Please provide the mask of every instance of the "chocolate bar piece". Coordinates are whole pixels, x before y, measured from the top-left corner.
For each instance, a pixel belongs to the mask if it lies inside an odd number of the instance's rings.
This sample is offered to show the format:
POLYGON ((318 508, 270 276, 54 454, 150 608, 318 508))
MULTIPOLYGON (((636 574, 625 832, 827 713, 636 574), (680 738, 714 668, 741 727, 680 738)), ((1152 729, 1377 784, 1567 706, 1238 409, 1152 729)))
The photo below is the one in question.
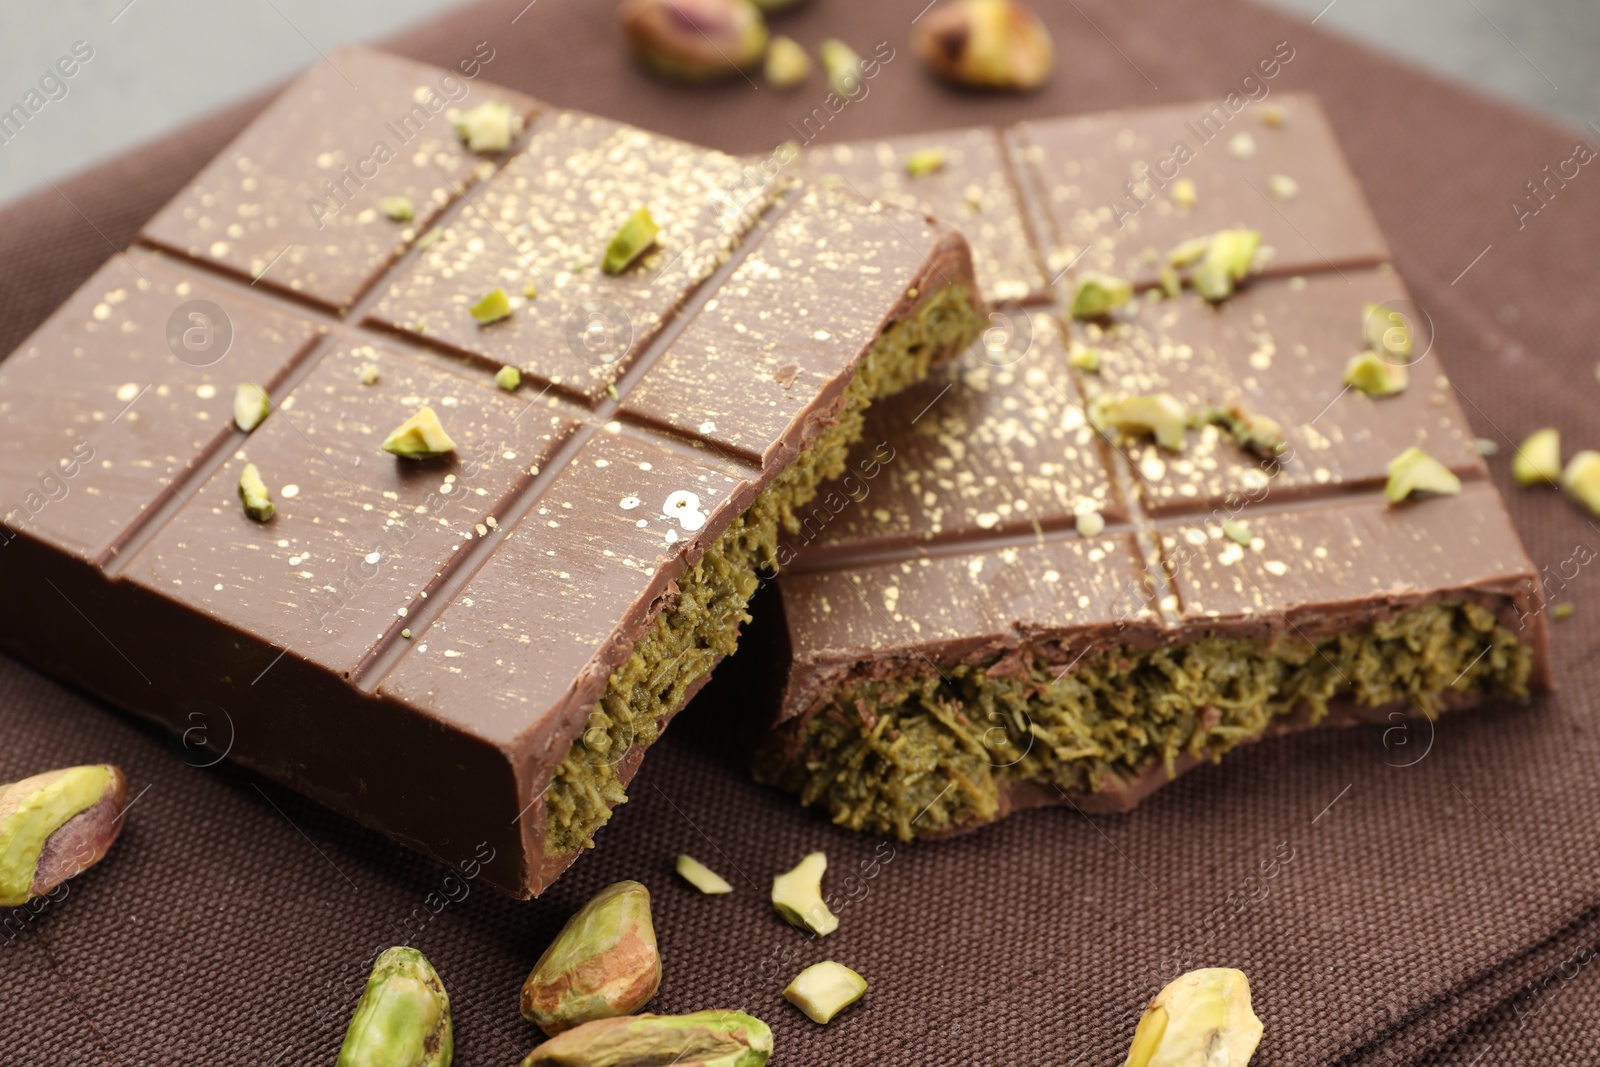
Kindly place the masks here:
MULTIPOLYGON (((1328 260, 1280 244, 1272 275, 1254 277, 1222 302, 1153 289, 1098 320, 1068 320, 1072 270, 1056 311, 1013 309, 959 360, 871 414, 847 476, 801 515, 801 532, 786 539, 780 631, 764 637, 791 666, 772 695, 776 723, 756 753, 757 776, 795 792, 845 826, 908 838, 974 827, 1030 805, 1074 803, 1085 810, 1125 810, 1175 775, 1244 743, 1291 729, 1437 713, 1547 685, 1546 636, 1534 570, 1491 483, 1419 310, 1388 266, 1354 264, 1383 257, 1381 241, 1312 99, 1292 98, 1277 127, 1240 115, 1270 166, 1299 174, 1306 205, 1295 227, 1330 253, 1328 260), (1405 391, 1380 399, 1344 385, 1346 363, 1365 347, 1369 304, 1400 315, 1410 340, 1405 391), (1390 461, 1415 446, 1459 477, 1461 493, 1389 503, 1383 493, 1390 461), (1179 414, 1171 447, 1094 417, 1122 399, 1167 396, 1179 414), (1236 422, 1265 416, 1282 434, 1264 447, 1236 422)), ((1062 225, 1090 225, 1074 204, 1090 203, 1167 122, 1196 108, 1176 107, 1042 123, 1001 133, 1021 182, 1037 189, 1062 225)), ((1258 175, 1215 145, 1183 171, 1202 191, 1191 217, 1152 204, 1138 227, 1110 228, 1084 260, 1147 280, 1140 247, 1153 240, 1161 250, 1220 228, 1249 226, 1280 240, 1284 217, 1249 188, 1258 175)), ((984 172, 947 172, 949 184, 980 180, 984 172)), ((859 161, 865 146, 834 151, 859 161)))
POLYGON ((550 109, 463 77, 365 50, 342 50, 302 78, 0 368, 0 402, 10 431, 0 441, 1 563, 9 599, 0 640, 38 665, 207 746, 202 763, 229 756, 450 864, 474 855, 487 880, 516 895, 536 894, 594 839, 652 739, 734 645, 759 573, 821 480, 836 474, 871 402, 910 384, 964 347, 982 323, 965 241, 932 221, 825 190, 775 184, 734 213, 711 210, 736 160, 590 116, 550 109), (483 120, 511 138, 482 155, 456 133, 483 120), (630 246, 619 230, 643 208, 660 231, 630 246), (269 413, 247 404, 236 422, 238 386, 264 389, 269 413))

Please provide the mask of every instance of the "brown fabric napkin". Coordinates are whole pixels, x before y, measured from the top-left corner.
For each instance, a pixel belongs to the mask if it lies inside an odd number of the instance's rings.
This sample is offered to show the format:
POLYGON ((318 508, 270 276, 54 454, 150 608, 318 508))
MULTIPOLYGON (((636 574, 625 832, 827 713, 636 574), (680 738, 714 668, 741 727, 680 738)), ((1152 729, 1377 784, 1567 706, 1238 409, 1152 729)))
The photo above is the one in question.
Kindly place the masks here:
MULTIPOLYGON (((780 1064, 1120 1063, 1142 1003, 1178 968, 1229 964, 1249 973, 1266 1031, 1257 1064, 1466 1062, 1489 1040, 1497 1063, 1582 1062, 1560 1018, 1572 1006, 1600 1004, 1600 986, 1583 967, 1525 1027, 1513 997, 1600 941, 1600 823, 1592 666, 1600 656, 1600 564, 1600 530, 1552 490, 1511 489, 1505 472, 1512 443, 1537 426, 1558 425, 1570 449, 1600 445, 1593 346, 1600 324, 1590 265, 1600 234, 1593 167, 1548 188, 1538 214, 1518 219, 1506 203, 1587 138, 1397 64, 1341 39, 1236 0, 1178 5, 1154 0, 1038 0, 1058 45, 1058 71, 1045 92, 1023 98, 964 95, 931 83, 909 51, 909 26, 927 0, 815 0, 774 25, 809 46, 838 35, 865 52, 884 40, 897 50, 868 93, 825 125, 830 140, 1175 101, 1219 99, 1283 40, 1295 54, 1268 89, 1320 92, 1479 433, 1503 448, 1492 463, 1533 558, 1577 614, 1553 625, 1557 695, 1405 729, 1322 733, 1264 743, 1193 773, 1125 817, 1029 812, 971 837, 908 846, 845 833, 749 781, 715 723, 739 712, 740 694, 714 684, 655 749, 599 847, 538 902, 518 905, 250 774, 178 745, 19 663, 0 657, 0 780, 70 763, 113 760, 127 770, 135 797, 123 839, 105 863, 40 908, 0 916, 0 1046, 24 1063, 253 1064, 331 1062, 375 951, 405 941, 427 952, 451 989, 460 1065, 515 1063, 539 1036, 516 1012, 517 989, 534 959, 574 907, 610 880, 639 877, 653 889, 666 974, 654 1011, 741 1005, 774 1024, 780 1064), (844 895, 840 931, 819 943, 783 925, 765 900, 771 876, 816 847, 830 855, 829 889, 844 895), (779 991, 800 968, 827 957, 852 965, 872 983, 865 1001, 823 1028, 782 1002, 779 991), (703 898, 670 874, 675 853, 692 852, 736 884, 732 897, 703 898)), ((489 41, 488 81, 736 152, 769 150, 822 103, 821 78, 788 95, 740 80, 702 91, 659 84, 626 61, 603 0, 497 0, 469 5, 395 40, 397 50, 447 66, 489 41)), ((9 351, 198 169, 263 103, 259 97, 82 176, 13 204, 0 218, 0 351, 9 351)))

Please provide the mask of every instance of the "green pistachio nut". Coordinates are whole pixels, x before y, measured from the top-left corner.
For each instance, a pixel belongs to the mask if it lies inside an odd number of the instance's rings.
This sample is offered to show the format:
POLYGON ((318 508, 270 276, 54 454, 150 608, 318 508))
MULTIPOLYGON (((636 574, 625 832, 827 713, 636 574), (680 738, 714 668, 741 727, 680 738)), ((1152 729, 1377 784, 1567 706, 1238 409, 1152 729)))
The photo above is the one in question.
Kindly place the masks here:
POLYGON ((121 832, 127 784, 121 770, 110 765, 88 765, 50 771, 0 786, 0 906, 15 907, 50 891, 102 859, 121 832))
POLYGON ((1248 979, 1237 969, 1209 968, 1188 972, 1167 985, 1148 1004, 1138 1024, 1124 1067, 1245 1067, 1253 1055, 1264 1031, 1252 1009, 1248 979))
POLYGON ((443 427, 438 417, 431 407, 425 406, 396 427, 386 438, 382 444, 383 450, 403 458, 420 460, 433 458, 453 452, 457 447, 443 427))
POLYGON ((1177 269, 1193 265, 1203 259, 1211 246, 1212 239, 1209 235, 1185 240, 1168 252, 1167 260, 1169 264, 1177 269))
POLYGON ((1281 424, 1267 416, 1248 411, 1236 403, 1225 407, 1210 407, 1204 415, 1208 423, 1222 427, 1241 449, 1263 458, 1271 458, 1281 455, 1287 448, 1286 434, 1281 424))
POLYGON ((850 968, 833 961, 824 961, 805 968, 783 991, 783 996, 816 1023, 826 1024, 840 1011, 859 1000, 867 990, 868 984, 862 976, 850 968))
POLYGON ((617 13, 623 31, 635 56, 646 66, 664 77, 687 82, 708 82, 736 75, 760 62, 768 44, 768 32, 760 9, 748 0, 625 0, 617 13))
POLYGON ((1249 547, 1252 543, 1253 537, 1246 523, 1232 519, 1224 519, 1221 525, 1222 534, 1230 540, 1244 547, 1249 547))
POLYGON ((1515 481, 1520 485, 1555 484, 1560 480, 1562 469, 1560 457, 1560 435, 1557 429, 1548 427, 1537 430, 1526 438, 1519 447, 1513 459, 1512 468, 1515 481))
POLYGON ((1600 515, 1600 452, 1586 450, 1576 453, 1561 474, 1561 485, 1570 497, 1587 508, 1592 514, 1600 515))
POLYGON ((999 90, 1024 91, 1036 88, 1048 78, 1053 64, 1053 45, 1048 31, 1035 13, 1019 0, 955 0, 930 11, 920 19, 913 40, 914 50, 931 70, 944 79, 963 86, 999 90))
POLYGON ((771 39, 767 50, 763 71, 765 79, 773 88, 784 91, 798 87, 809 75, 811 67, 810 57, 799 43, 787 36, 778 36, 771 39))
POLYGON ((1367 351, 1352 357, 1347 365, 1342 382, 1374 398, 1392 396, 1404 391, 1409 382, 1409 373, 1406 366, 1389 362, 1375 352, 1367 351))
POLYGON ((1418 448, 1413 447, 1406 450, 1389 463, 1387 470, 1388 477, 1385 488, 1385 495, 1390 504, 1397 504, 1419 491, 1441 495, 1458 495, 1461 490, 1461 483, 1458 477, 1441 463, 1418 448))
POLYGON ((419 951, 406 947, 392 947, 379 956, 353 1016, 335 1067, 449 1067, 453 1056, 453 1032, 448 994, 434 969, 419 951))
POLYGON ((648 208, 640 207, 618 229, 608 243, 603 256, 601 267, 603 273, 614 275, 624 271, 655 243, 660 230, 648 208))
POLYGON ((1181 295, 1181 280, 1177 272, 1172 266, 1163 264, 1159 269, 1158 275, 1160 284, 1160 292, 1170 299, 1175 299, 1181 295))
POLYGON ((275 506, 271 498, 270 492, 254 463, 247 463, 241 471, 238 486, 238 493, 247 516, 258 522, 265 522, 271 519, 275 512, 275 506))
POLYGON ((1090 423, 1102 432, 1117 431, 1136 437, 1149 436, 1160 446, 1170 451, 1182 451, 1190 418, 1188 409, 1174 397, 1165 392, 1151 395, 1121 397, 1101 396, 1091 401, 1087 412, 1090 423))
POLYGON ((414 204, 408 197, 400 196, 385 196, 380 199, 379 204, 380 211, 388 218, 394 221, 410 221, 414 219, 414 204))
POLYGON ((1298 196, 1300 189, 1297 181, 1289 176, 1281 174, 1270 175, 1267 181, 1267 189, 1270 195, 1277 199, 1285 201, 1292 200, 1298 196))
POLYGON ((510 365, 504 365, 495 373, 494 380, 497 387, 507 392, 514 392, 521 385, 521 374, 519 369, 510 365))
POLYGON ((521 989, 520 1009, 524 1018, 552 1036, 589 1021, 633 1014, 654 996, 661 981, 661 965, 651 916, 650 895, 646 887, 635 881, 622 881, 602 890, 570 919, 537 962, 521 989))
POLYGON ((1391 361, 1408 362, 1413 352, 1413 343, 1410 331, 1402 314, 1375 304, 1366 304, 1363 314, 1363 339, 1372 351, 1388 356, 1391 361))
POLYGON ((265 389, 256 384, 242 383, 236 387, 233 409, 234 413, 234 420, 239 429, 247 433, 251 432, 266 418, 270 411, 270 399, 265 389))
POLYGON ((863 74, 863 62, 858 53, 846 43, 837 39, 826 39, 819 45, 819 55, 832 92, 842 98, 851 98, 861 85, 863 74))
POLYGON ((1192 210, 1197 203, 1198 197, 1197 187, 1193 179, 1179 178, 1172 185, 1171 198, 1174 204, 1183 210, 1192 210))
POLYGON ((1076 514, 1074 522, 1075 528, 1079 535, 1088 538, 1098 537, 1103 533, 1106 525, 1103 515, 1097 511, 1087 511, 1076 514))
POLYGON ((1232 295, 1238 282, 1243 280, 1251 272, 1261 244, 1261 232, 1252 230, 1223 230, 1211 235, 1203 258, 1194 269, 1191 280, 1195 290, 1208 300, 1218 302, 1232 295))
POLYGON ((1090 270, 1081 276, 1075 289, 1070 308, 1070 315, 1076 319, 1089 319, 1103 317, 1113 309, 1126 303, 1132 298, 1133 288, 1131 282, 1114 276, 1090 270))
POLYGON ((490 291, 469 307, 469 313, 479 326, 485 326, 509 317, 513 310, 509 297, 504 288, 498 287, 490 291))
POLYGON ((912 151, 905 159, 905 171, 911 178, 922 177, 943 169, 947 161, 947 152, 942 147, 929 147, 912 151))
POLYGON ((455 124, 456 131, 472 153, 493 154, 504 151, 521 129, 521 121, 508 104, 491 100, 483 103, 460 115, 455 124))
POLYGON ((702 893, 709 895, 719 895, 731 893, 734 889, 724 878, 689 855, 678 855, 676 862, 676 872, 688 882, 702 893))
POLYGON ((821 893, 821 880, 827 866, 827 858, 823 852, 813 852, 805 857, 796 867, 774 879, 771 895, 772 903, 785 920, 798 927, 808 929, 822 937, 831 933, 838 928, 838 919, 827 906, 821 893))
POLYGON ((1103 355, 1099 348, 1084 345, 1076 341, 1072 344, 1068 357, 1068 363, 1072 368, 1085 373, 1095 374, 1101 370, 1103 365, 1103 355))
POLYGON ((758 1018, 728 1008, 677 1016, 639 1015, 591 1021, 557 1035, 538 1047, 522 1061, 521 1067, 736 1067, 764 1067, 773 1051, 772 1030, 758 1018))

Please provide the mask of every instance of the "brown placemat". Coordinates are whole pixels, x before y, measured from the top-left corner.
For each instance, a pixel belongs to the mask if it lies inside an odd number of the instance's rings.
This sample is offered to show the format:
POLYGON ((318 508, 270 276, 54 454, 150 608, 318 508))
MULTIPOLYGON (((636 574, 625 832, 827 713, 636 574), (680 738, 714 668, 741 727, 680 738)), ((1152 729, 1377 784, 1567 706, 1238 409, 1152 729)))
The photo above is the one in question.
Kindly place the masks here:
MULTIPOLYGON (((445 977, 457 1009, 458 1064, 513 1064, 537 1037, 516 1013, 516 988, 547 939, 580 901, 610 880, 638 876, 653 888, 666 975, 655 1011, 743 1005, 775 1024, 780 1063, 1120 1063, 1140 1005, 1176 966, 1235 965, 1250 973, 1267 1032, 1256 1063, 1403 1062, 1494 1027, 1497 1006, 1595 939, 1584 922, 1600 896, 1600 818, 1590 665, 1600 653, 1600 581, 1571 561, 1600 548, 1600 532, 1554 492, 1508 489, 1504 455, 1493 463, 1535 563, 1546 568, 1578 613, 1553 627, 1558 696, 1385 734, 1379 729, 1268 742, 1190 775, 1127 817, 1031 812, 972 837, 906 847, 838 831, 747 780, 714 720, 738 712, 739 694, 714 685, 656 749, 598 848, 538 902, 519 905, 445 871, 285 790, 182 747, 13 661, 0 659, 0 778, 79 761, 116 760, 138 795, 120 846, 64 898, 0 931, 0 1045, 22 1063, 254 1064, 331 1062, 374 951, 407 940, 427 953, 445 977), (814 847, 831 856, 830 886, 850 896, 839 932, 820 945, 781 924, 764 900, 771 875, 814 847), (873 983, 865 1002, 823 1029, 779 999, 792 973, 822 957, 850 963, 873 983), (731 898, 701 898, 669 874, 676 851, 694 852, 736 883, 731 898)), ((1058 71, 1047 91, 1025 99, 960 95, 930 83, 908 51, 909 24, 927 0, 818 0, 776 25, 809 46, 829 35, 898 49, 867 95, 826 122, 827 140, 1184 100, 1219 100, 1282 40, 1296 53, 1268 88, 1320 92, 1480 433, 1503 446, 1541 424, 1559 425, 1572 447, 1597 444, 1593 342, 1600 330, 1589 265, 1600 229, 1585 169, 1520 229, 1506 199, 1572 154, 1576 135, 1253 5, 1097 0, 1038 3, 1057 36, 1058 71)), ((665 86, 638 73, 620 53, 606 0, 508 0, 465 7, 396 40, 399 51, 448 66, 486 39, 497 51, 486 78, 540 96, 737 152, 770 149, 821 102, 820 79, 787 96, 737 81, 706 91, 665 86)), ((0 213, 1 352, 9 350, 172 194, 261 104, 258 98, 0 213)), ((1497 1046, 1496 1063, 1540 1061, 1540 1045, 1525 1039, 1497 1046)))

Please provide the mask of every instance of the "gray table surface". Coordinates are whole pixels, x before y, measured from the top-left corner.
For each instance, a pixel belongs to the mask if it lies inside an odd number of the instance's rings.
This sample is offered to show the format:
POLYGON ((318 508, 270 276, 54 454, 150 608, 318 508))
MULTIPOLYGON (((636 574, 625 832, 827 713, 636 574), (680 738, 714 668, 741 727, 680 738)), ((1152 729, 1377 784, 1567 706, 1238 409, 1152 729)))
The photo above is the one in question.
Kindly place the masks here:
MULTIPOLYGON (((338 43, 375 38, 450 5, 452 0, 239 0, 70 0, 49 4, 25 1, 0 14, 0 113, 7 110, 80 41, 94 53, 32 118, 21 132, 0 144, 0 201, 4 201, 184 123, 190 119, 283 78, 338 43)), ((1357 37, 1488 91, 1600 133, 1600 4, 1586 0, 1266 0, 1326 27, 1357 37)))

